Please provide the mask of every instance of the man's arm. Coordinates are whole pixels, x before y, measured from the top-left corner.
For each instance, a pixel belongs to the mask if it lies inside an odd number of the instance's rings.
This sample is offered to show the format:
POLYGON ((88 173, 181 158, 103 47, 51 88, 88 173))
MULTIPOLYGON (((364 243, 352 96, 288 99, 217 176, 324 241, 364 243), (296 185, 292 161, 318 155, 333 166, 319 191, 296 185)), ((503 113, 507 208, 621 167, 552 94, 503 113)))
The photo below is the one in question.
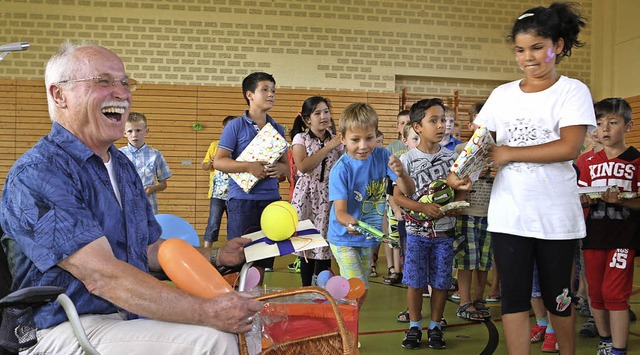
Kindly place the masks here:
MULTIPOLYGON (((199 298, 164 283, 128 264, 115 258, 106 237, 101 237, 77 251, 58 264, 62 268, 81 281, 91 293, 101 297, 128 311, 150 318, 171 322, 202 325, 233 333, 243 333, 251 330, 251 322, 247 320, 263 308, 261 302, 253 300, 243 293, 231 292, 218 296, 210 300, 199 298)), ((150 257, 150 263, 157 267, 157 253, 150 257)), ((160 242, 150 248, 156 252, 160 242)))

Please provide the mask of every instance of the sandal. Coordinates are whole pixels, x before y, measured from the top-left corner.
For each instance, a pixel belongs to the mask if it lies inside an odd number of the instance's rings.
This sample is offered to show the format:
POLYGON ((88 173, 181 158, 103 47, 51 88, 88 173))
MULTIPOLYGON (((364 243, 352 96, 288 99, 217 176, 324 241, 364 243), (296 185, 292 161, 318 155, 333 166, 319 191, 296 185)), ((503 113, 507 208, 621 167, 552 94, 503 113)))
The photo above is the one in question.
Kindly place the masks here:
POLYGON ((485 300, 486 300, 486 302, 494 303, 497 302, 501 302, 502 298, 500 294, 496 294, 492 293, 488 295, 485 300))
POLYGON ((488 319, 492 316, 490 311, 486 306, 486 301, 482 300, 477 300, 473 302, 473 304, 474 308, 481 314, 484 319, 488 319))
POLYGON ((396 320, 401 323, 408 323, 410 322, 410 318, 408 310, 406 310, 399 313, 396 320))
POLYGON ((474 304, 471 302, 463 304, 459 307, 456 313, 457 317, 458 317, 465 320, 472 321, 477 321, 481 322, 485 320, 481 313, 477 310, 469 310, 470 307, 474 307, 474 304))
POLYGON ((402 279, 402 273, 398 272, 396 272, 394 267, 389 267, 388 269, 389 271, 388 276, 383 277, 383 283, 387 285, 394 285, 400 283, 402 279), (390 270, 395 270, 393 271, 390 270))
POLYGON ((376 266, 371 266, 370 278, 371 277, 378 277, 378 272, 377 274, 376 266))

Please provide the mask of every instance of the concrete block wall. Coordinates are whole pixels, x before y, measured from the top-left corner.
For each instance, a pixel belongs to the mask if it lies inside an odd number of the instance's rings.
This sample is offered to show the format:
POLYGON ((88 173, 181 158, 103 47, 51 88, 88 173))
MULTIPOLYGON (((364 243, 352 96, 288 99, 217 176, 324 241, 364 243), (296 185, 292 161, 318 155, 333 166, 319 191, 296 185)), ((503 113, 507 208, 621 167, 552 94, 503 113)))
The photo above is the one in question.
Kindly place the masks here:
MULTIPOLYGON (((280 87, 300 89, 345 90, 376 92, 397 92, 409 85, 411 91, 449 95, 456 89, 472 95, 486 95, 495 84, 520 77, 506 36, 515 18, 530 6, 549 5, 549 1, 513 0, 273 0, 159 0, 155 1, 57 0, 3 0, 0 15, 0 40, 4 43, 26 41, 32 43, 29 51, 11 54, 0 64, 0 79, 42 79, 46 61, 64 39, 85 39, 110 48, 121 55, 131 76, 145 83, 229 86, 238 86, 244 76, 259 69, 274 74, 280 87)), ((589 45, 591 34, 589 28, 580 36, 588 45, 573 52, 574 56, 559 66, 561 72, 589 83, 591 70, 589 45)), ((587 19, 591 18, 592 0, 582 0, 581 11, 587 19)))

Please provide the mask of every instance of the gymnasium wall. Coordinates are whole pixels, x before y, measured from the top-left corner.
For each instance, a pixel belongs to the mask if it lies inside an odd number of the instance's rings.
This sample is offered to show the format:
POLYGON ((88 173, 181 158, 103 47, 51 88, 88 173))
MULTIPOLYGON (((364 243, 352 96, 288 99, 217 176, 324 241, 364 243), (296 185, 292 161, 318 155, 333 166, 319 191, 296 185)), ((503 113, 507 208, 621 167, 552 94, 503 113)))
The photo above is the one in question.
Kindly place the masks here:
MULTIPOLYGON (((23 41, 31 43, 30 51, 11 54, 0 66, 0 78, 41 80, 45 61, 64 39, 86 39, 107 47, 121 55, 131 76, 145 83, 228 86, 237 86, 243 77, 253 71, 260 70, 274 74, 280 88, 343 90, 375 92, 399 92, 398 88, 408 87, 410 92, 450 95, 457 89, 464 95, 487 95, 496 83, 520 77, 506 36, 515 18, 529 7, 540 5, 548 5, 548 1, 516 0, 398 0, 192 0, 122 1, 87 0, 3 0, 0 16, 0 37, 5 43, 23 41)), ((591 84, 591 30, 589 26, 581 36, 588 46, 575 52, 573 57, 560 66, 561 72, 591 84)), ((588 19, 592 18, 592 0, 582 0, 581 11, 588 19)))

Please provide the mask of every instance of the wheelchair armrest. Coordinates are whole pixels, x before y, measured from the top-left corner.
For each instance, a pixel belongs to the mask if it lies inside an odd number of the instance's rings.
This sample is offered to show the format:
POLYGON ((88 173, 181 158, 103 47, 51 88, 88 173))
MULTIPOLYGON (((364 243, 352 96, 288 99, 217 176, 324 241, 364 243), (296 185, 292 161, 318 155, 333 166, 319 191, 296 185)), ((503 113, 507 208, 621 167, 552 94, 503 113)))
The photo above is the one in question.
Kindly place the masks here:
POLYGON ((55 300, 57 296, 65 292, 65 289, 61 287, 49 286, 37 286, 35 287, 29 287, 18 290, 6 296, 0 300, 0 308, 3 308, 13 306, 24 306, 35 305, 48 302, 55 300))

